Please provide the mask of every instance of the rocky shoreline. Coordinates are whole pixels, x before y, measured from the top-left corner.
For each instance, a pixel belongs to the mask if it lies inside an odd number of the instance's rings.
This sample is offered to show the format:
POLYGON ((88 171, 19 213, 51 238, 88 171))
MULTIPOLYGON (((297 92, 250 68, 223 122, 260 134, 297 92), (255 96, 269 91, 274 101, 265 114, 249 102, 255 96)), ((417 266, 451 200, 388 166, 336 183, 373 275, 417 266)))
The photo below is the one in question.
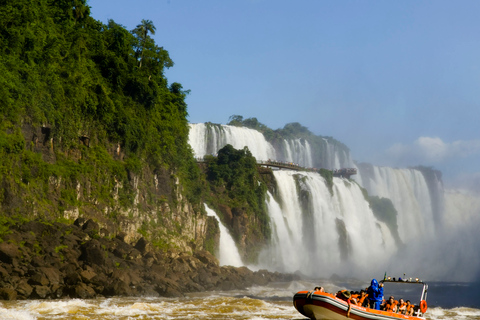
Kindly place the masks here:
POLYGON ((14 226, 2 237, 3 241, 0 245, 0 299, 6 300, 27 299, 91 298, 117 296, 130 296, 177 297, 189 292, 242 289, 254 285, 263 285, 275 281, 288 281, 297 279, 297 275, 274 273, 264 270, 254 272, 245 267, 219 266, 217 259, 207 251, 197 250, 191 254, 172 251, 159 251, 143 238, 132 244, 126 243, 122 235, 111 237, 92 220, 79 219, 72 225, 56 222, 52 223, 37 220, 14 226))

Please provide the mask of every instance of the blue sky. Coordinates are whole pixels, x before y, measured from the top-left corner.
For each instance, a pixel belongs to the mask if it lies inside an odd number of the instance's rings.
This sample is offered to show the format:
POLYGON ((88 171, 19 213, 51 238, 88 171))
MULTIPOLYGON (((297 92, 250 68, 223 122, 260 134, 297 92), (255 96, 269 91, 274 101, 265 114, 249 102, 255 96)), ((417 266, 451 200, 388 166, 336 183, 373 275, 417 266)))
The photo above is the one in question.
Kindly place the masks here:
POLYGON ((226 123, 231 115, 237 114, 255 118, 274 129, 279 128, 290 122, 299 122, 316 134, 333 137, 350 147, 354 160, 396 167, 403 167, 421 164, 441 170, 448 185, 480 183, 480 128, 480 18, 480 1, 404 1, 236 0, 88 0, 93 17, 104 22, 111 19, 131 30, 144 19, 152 20, 156 27, 155 42, 169 51, 175 65, 166 74, 169 82, 179 82, 192 92, 187 99, 190 122, 226 123))

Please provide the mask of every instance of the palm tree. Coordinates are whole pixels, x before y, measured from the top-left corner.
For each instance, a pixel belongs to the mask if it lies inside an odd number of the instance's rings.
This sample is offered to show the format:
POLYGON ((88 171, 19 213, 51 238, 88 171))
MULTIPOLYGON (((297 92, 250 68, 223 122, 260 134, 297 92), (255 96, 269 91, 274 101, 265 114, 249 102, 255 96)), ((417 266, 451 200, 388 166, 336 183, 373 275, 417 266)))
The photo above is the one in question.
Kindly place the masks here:
POLYGON ((137 25, 137 26, 133 31, 133 32, 137 37, 137 38, 141 44, 141 57, 140 61, 139 68, 141 68, 143 59, 143 52, 145 48, 147 39, 148 39, 148 35, 149 31, 153 36, 155 33, 156 28, 151 20, 148 20, 142 19, 141 24, 137 25))

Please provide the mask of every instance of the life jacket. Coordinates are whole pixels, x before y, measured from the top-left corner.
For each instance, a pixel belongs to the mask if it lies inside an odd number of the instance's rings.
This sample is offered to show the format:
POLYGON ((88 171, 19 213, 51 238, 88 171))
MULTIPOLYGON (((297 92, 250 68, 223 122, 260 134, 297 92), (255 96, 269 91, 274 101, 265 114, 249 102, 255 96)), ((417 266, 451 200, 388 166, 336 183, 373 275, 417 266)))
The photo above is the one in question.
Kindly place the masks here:
POLYGON ((414 307, 414 304, 410 304, 410 305, 406 307, 406 313, 407 315, 411 313, 411 311, 414 307))
POLYGON ((385 311, 393 312, 395 307, 398 303, 398 301, 394 300, 391 304, 390 300, 387 300, 386 304, 385 302, 385 311))
POLYGON ((364 295, 363 297, 359 296, 359 298, 357 300, 357 305, 359 306, 363 306, 363 304, 365 300, 368 296, 368 294, 364 295))

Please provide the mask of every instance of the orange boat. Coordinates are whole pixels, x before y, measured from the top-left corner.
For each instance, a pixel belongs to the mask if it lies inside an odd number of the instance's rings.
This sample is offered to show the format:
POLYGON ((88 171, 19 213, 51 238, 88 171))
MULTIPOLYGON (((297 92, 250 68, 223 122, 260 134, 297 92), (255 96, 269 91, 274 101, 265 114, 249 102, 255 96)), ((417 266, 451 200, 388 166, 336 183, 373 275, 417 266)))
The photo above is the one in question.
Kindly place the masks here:
POLYGON ((303 315, 311 319, 320 320, 326 319, 341 320, 350 319, 363 320, 367 319, 374 320, 408 319, 413 320, 425 319, 424 314, 427 309, 426 299, 428 287, 426 283, 419 281, 398 281, 386 279, 379 282, 385 283, 392 282, 399 284, 420 284, 424 286, 420 298, 420 302, 412 316, 403 314, 373 309, 355 305, 341 299, 330 293, 312 290, 310 291, 300 291, 294 295, 293 302, 296 309, 303 315))

